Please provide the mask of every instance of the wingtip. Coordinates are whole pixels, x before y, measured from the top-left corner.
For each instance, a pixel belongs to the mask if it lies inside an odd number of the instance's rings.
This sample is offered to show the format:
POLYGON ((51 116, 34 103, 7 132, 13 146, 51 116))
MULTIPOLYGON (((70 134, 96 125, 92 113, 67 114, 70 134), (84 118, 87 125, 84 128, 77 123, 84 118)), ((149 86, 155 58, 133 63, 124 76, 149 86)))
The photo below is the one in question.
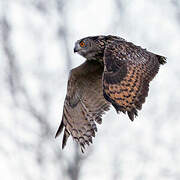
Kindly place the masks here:
POLYGON ((63 150, 66 144, 62 143, 62 148, 63 150))
POLYGON ((85 148, 82 148, 81 146, 81 151, 84 155, 84 152, 85 148))
POLYGON ((56 139, 58 135, 57 136, 57 132, 55 135, 55 139, 56 139))
POLYGON ((55 138, 57 138, 61 133, 64 127, 63 121, 61 121, 61 123, 55 135, 55 138))
POLYGON ((62 148, 63 150, 67 142, 68 137, 69 139, 70 133, 66 130, 68 129, 65 129, 62 143, 62 148))
POLYGON ((55 140, 59 135, 58 130, 55 135, 55 140))
POLYGON ((167 57, 161 56, 158 55, 158 57, 159 63, 163 65, 167 63, 167 57))
POLYGON ((135 117, 139 116, 138 115, 138 113, 136 109, 135 108, 133 109, 132 110, 127 112, 130 120, 133 122, 135 117))

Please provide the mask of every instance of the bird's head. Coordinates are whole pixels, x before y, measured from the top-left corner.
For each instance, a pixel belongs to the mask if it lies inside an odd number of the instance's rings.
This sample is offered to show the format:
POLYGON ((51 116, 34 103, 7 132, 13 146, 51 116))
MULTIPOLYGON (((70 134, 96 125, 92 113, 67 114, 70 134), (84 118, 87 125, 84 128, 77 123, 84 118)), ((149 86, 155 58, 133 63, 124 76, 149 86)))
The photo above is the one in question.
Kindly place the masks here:
POLYGON ((105 45, 105 41, 104 37, 106 36, 94 36, 92 37, 87 37, 79 40, 75 43, 74 52, 76 52, 82 56, 89 60, 98 59, 102 59, 104 51, 105 45))

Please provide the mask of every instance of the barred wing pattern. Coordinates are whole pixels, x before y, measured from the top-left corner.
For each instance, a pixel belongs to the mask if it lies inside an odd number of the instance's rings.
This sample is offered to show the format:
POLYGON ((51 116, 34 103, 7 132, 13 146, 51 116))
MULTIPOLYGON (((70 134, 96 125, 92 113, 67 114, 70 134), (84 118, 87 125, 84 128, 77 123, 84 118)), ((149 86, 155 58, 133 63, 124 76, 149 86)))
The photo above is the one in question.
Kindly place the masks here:
POLYGON ((158 72, 160 64, 165 64, 165 58, 147 51, 144 49, 129 42, 119 40, 115 40, 114 42, 108 45, 105 49, 103 60, 104 62, 103 87, 104 96, 107 101, 111 102, 117 111, 118 112, 120 111, 124 113, 128 113, 129 118, 133 121, 135 116, 137 116, 137 110, 141 109, 146 97, 148 96, 149 84, 150 82, 155 76, 158 72))
POLYGON ((56 137, 61 133, 64 127, 65 127, 62 145, 63 149, 66 144, 67 140, 70 135, 81 145, 82 152, 84 147, 90 143, 92 143, 92 137, 95 137, 95 132, 97 131, 96 122, 101 124, 102 120, 101 118, 103 113, 109 109, 110 103, 104 99, 102 87, 102 80, 103 66, 99 63, 95 61, 87 61, 78 67, 71 70, 70 76, 68 82, 67 93, 64 104, 63 114, 62 121, 56 134, 56 137))

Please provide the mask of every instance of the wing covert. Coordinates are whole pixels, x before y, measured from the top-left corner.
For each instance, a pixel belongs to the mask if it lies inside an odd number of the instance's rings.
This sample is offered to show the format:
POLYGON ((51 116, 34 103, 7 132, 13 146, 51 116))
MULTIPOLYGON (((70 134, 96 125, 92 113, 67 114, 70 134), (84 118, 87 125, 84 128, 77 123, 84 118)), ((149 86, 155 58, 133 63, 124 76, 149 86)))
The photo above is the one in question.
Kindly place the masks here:
POLYGON ((113 105, 117 112, 121 111, 121 112, 125 113, 127 112, 130 119, 133 121, 135 116, 137 116, 137 110, 141 110, 142 106, 148 94, 150 80, 151 81, 157 73, 159 69, 160 64, 158 60, 159 56, 149 52, 144 49, 129 42, 119 40, 115 40, 114 42, 108 45, 105 49, 103 61, 104 61, 103 86, 103 92, 105 99, 109 101, 113 105))

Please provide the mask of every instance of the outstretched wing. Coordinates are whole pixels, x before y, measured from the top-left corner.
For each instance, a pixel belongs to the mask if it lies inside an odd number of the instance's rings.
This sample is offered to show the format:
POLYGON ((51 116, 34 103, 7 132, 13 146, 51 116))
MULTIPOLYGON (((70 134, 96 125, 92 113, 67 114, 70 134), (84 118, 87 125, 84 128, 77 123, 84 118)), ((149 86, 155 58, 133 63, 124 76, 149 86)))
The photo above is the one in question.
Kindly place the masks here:
POLYGON ((67 93, 64 104, 63 114, 62 121, 56 134, 56 138, 62 131, 64 126, 65 126, 62 148, 66 145, 67 140, 70 135, 81 145, 82 151, 86 144, 89 145, 90 141, 92 144, 92 137, 95 137, 95 133, 97 129, 95 122, 101 124, 102 120, 101 118, 103 113, 109 109, 110 103, 104 99, 102 87, 102 80, 103 66, 99 63, 95 61, 87 61, 76 68, 71 70, 70 76, 68 82, 67 93))
POLYGON ((121 111, 125 113, 127 112, 129 117, 133 122, 135 116, 137 116, 137 110, 140 110, 148 94, 150 80, 151 81, 157 73, 159 69, 159 65, 165 63, 165 58, 147 51, 144 49, 129 42, 119 40, 115 40, 114 42, 110 44, 105 48, 103 61, 104 61, 103 86, 103 91, 105 99, 112 103, 112 104, 118 112, 121 111))

